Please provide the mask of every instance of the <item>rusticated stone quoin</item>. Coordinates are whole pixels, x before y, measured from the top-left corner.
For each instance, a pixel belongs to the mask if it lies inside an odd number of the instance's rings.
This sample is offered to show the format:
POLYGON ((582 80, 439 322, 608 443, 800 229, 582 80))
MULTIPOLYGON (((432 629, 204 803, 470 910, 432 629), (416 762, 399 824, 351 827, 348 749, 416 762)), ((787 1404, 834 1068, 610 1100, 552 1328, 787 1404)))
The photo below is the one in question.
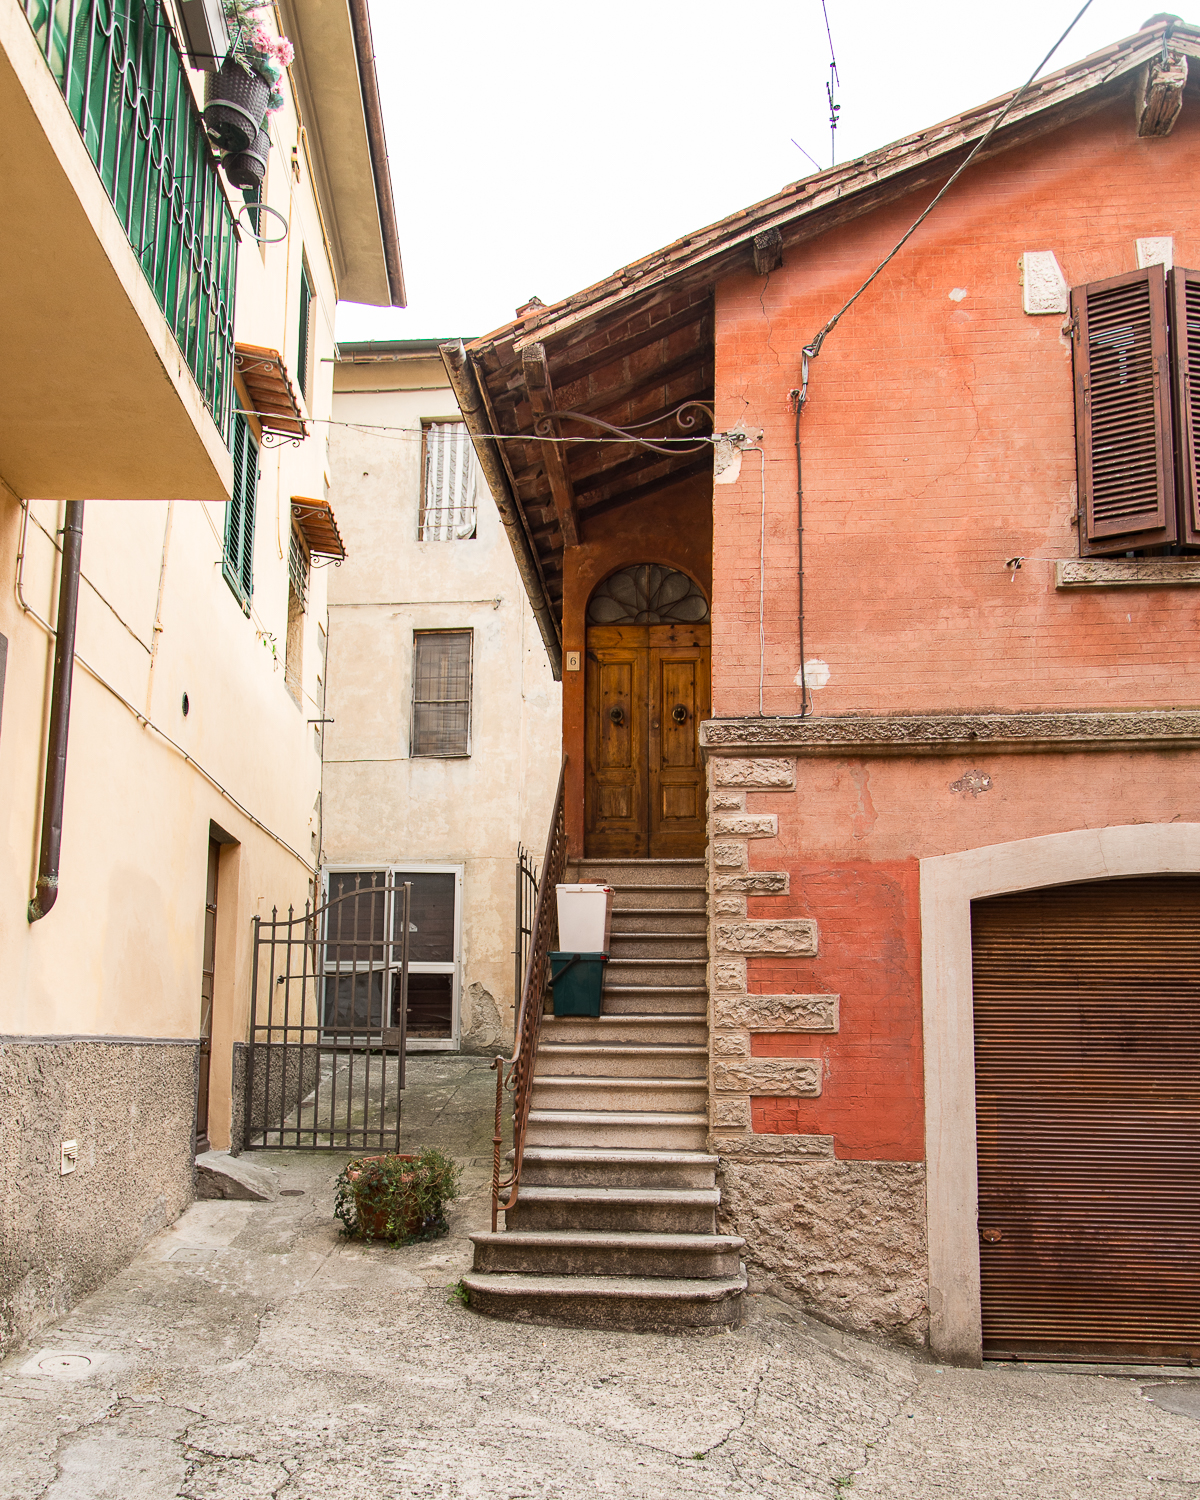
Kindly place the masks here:
POLYGON ((773 1033, 798 1032, 837 1033, 840 1023, 840 996, 836 994, 725 994, 720 997, 716 1018, 719 1025, 773 1033))
POLYGON ((718 990, 745 990, 745 959, 727 959, 712 965, 712 986, 718 990))
MULTIPOLYGON (((739 787, 756 790, 792 790, 795 786, 795 764, 790 759, 718 759, 714 761, 713 778, 715 785, 721 787, 739 787)), ((704 743, 719 743, 705 739, 704 743)))
POLYGON ((710 1150, 731 1160, 778 1161, 799 1161, 834 1157, 834 1137, 824 1135, 796 1135, 786 1136, 749 1134, 744 1136, 710 1136, 710 1150))
POLYGON ((718 791, 712 792, 711 805, 713 812, 743 810, 745 806, 745 793, 737 791, 718 791))
POLYGON ((747 1098, 714 1099, 710 1106, 710 1122, 713 1129, 742 1130, 749 1131, 750 1123, 750 1106, 747 1098))
POLYGON ((1012 753, 1059 749, 1200 748, 1200 710, 1182 709, 1067 713, 901 716, 857 716, 817 718, 707 720, 700 728, 701 745, 707 749, 784 748, 795 754, 843 754, 847 749, 864 748, 874 755, 893 753, 955 754, 981 746, 1012 753))
POLYGON ((748 1031, 718 1032, 712 1033, 710 1044, 713 1055, 717 1057, 748 1057, 750 1053, 750 1035, 748 1031))
POLYGON ((718 891, 736 891, 758 894, 785 894, 789 892, 789 872, 748 872, 743 874, 716 876, 715 887, 718 891))
POLYGON ((745 917, 747 909, 747 897, 743 894, 726 892, 717 894, 713 901, 713 910, 719 916, 745 917))
POLYGON ((746 846, 743 842, 718 841, 713 843, 713 864, 719 869, 745 869, 747 863, 746 846))
POLYGON ((747 972, 745 960, 734 960, 718 961, 713 967, 714 988, 718 991, 742 991, 746 990, 747 972))
POLYGON ((713 1087, 717 1090, 763 1096, 814 1097, 820 1096, 823 1066, 821 1059, 782 1059, 760 1058, 745 1062, 715 1061, 712 1066, 713 1087))
POLYGON ((817 922, 807 918, 784 919, 715 924, 716 948, 719 953, 772 954, 806 956, 814 956, 817 952, 817 922))
POLYGON ((776 837, 778 833, 778 819, 776 814, 741 814, 720 814, 713 819, 714 833, 718 836, 731 836, 743 838, 755 838, 776 837))
POLYGON ((918 1346, 925 1344, 928 1331, 925 1172, 921 1163, 840 1160, 780 1161, 738 1159, 737 1147, 728 1152, 718 1223, 720 1231, 746 1237, 745 1257, 759 1284, 775 1285, 811 1311, 841 1327, 918 1346))

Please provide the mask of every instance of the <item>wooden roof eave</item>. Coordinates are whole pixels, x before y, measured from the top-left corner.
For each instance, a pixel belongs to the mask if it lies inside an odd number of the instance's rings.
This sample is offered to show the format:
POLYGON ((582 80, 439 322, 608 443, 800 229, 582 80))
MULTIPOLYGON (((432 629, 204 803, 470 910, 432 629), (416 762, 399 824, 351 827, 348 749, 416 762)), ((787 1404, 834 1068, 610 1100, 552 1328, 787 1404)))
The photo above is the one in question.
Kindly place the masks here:
MULTIPOLYGON (((558 304, 482 336, 469 346, 471 355, 485 359, 493 350, 504 364, 535 340, 551 345, 580 338, 589 319, 599 324, 620 304, 626 316, 644 298, 648 303, 665 286, 708 285, 749 264, 748 252, 755 235, 778 229, 785 245, 806 240, 942 177, 977 143, 1012 96, 1007 94, 853 161, 797 181, 776 194, 643 258, 558 304)), ((1160 25, 1095 54, 1035 84, 1014 107, 983 156, 990 157, 1103 107, 1132 84, 1139 70, 1161 53, 1164 27, 1160 25)), ((1171 48, 1200 59, 1200 29, 1176 25, 1171 36, 1171 48)))
POLYGON ((560 629, 552 610, 544 574, 528 530, 528 522, 520 505, 506 456, 490 434, 497 430, 477 371, 461 340, 440 346, 443 362, 486 480, 497 508, 549 657, 555 681, 562 678, 562 646, 560 629))

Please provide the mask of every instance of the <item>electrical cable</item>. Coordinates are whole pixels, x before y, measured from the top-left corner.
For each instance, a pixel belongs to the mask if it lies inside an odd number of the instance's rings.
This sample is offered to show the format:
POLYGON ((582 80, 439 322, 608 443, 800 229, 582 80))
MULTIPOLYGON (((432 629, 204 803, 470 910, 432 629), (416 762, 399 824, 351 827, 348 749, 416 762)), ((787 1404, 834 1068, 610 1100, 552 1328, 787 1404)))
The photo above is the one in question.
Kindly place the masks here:
POLYGON ((1094 0, 1086 0, 1068 26, 1034 70, 1024 85, 1015 91, 984 134, 928 205, 858 289, 806 347, 804 353, 813 359, 817 356, 825 339, 842 317, 879 275, 929 215, 996 132, 1016 104, 1032 85, 1042 70, 1092 4, 1094 0))

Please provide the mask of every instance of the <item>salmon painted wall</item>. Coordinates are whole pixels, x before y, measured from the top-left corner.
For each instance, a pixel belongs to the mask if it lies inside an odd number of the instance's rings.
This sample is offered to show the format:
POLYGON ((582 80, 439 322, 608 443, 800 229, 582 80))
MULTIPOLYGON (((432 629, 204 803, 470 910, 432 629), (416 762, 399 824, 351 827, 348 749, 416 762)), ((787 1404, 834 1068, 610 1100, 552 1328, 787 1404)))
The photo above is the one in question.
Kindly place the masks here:
MULTIPOLYGON (((1198 664, 1178 649, 1200 620, 1200 592, 1186 589, 1055 590, 1054 559, 1077 557, 1072 361, 1063 316, 1024 314, 1019 259, 1026 250, 1053 250, 1070 286, 1135 270, 1137 238, 1170 235, 1177 265, 1200 266, 1200 201, 1193 190, 1200 159, 1200 99, 1190 94, 1173 134, 1139 141, 1126 102, 971 169, 829 337, 811 368, 809 399, 800 424, 804 475, 805 653, 828 664, 829 684, 814 694, 818 714, 1174 706, 1197 698, 1198 664), (1005 560, 1026 559, 1014 577, 1005 560)), ((750 273, 721 282, 716 297, 716 426, 762 426, 767 482, 765 712, 792 714, 800 705, 794 424, 787 393, 800 384, 801 349, 856 289, 933 195, 932 188, 785 253, 783 268, 764 278, 750 273)), ((714 712, 721 716, 758 710, 759 482, 757 455, 751 454, 737 483, 714 491, 714 712)))
MULTIPOLYGON (((564 553, 563 653, 585 652, 587 604, 596 586, 617 569, 640 563, 655 563, 688 573, 711 600, 712 576, 712 506, 710 481, 703 476, 662 490, 654 499, 584 522, 584 543, 564 553)), ((569 756, 565 794, 569 858, 583 857, 584 825, 585 670, 562 672, 563 751, 569 756)))
MULTIPOLYGON (((1053 560, 1077 557, 1072 353, 1063 315, 1024 314, 1019 262, 1023 251, 1053 250, 1070 286, 1136 269, 1136 239, 1172 235, 1176 265, 1200 265, 1200 207, 1191 188, 1200 159, 1200 100, 1192 96, 1168 139, 1138 141, 1126 103, 972 169, 839 326, 811 366, 810 400, 800 423, 804 472, 805 658, 828 664, 828 685, 813 692, 814 714, 976 713, 1178 706, 1197 702, 1197 657, 1186 649, 1200 616, 1200 592, 1183 588, 1056 591, 1053 560)), ((754 1056, 820 1056, 825 1062, 822 1097, 751 1099, 754 1132, 832 1135, 840 1159, 918 1161, 924 1156, 918 862, 922 857, 1076 828, 1198 818, 1195 755, 1157 752, 1006 755, 980 751, 973 757, 799 757, 795 793, 749 793, 746 811, 779 814, 779 837, 749 841, 750 869, 789 871, 790 894, 749 898, 749 918, 816 917, 821 943, 815 959, 750 958, 750 992, 838 992, 843 998, 837 1035, 755 1035, 754 1056)), ((800 383, 801 349, 869 273, 933 194, 931 189, 785 254, 781 271, 726 280, 716 298, 717 426, 762 426, 766 482, 764 711, 771 716, 800 710, 794 421, 787 394, 800 383)), ((736 484, 714 488, 713 715, 758 715, 759 457, 749 454, 736 484)))

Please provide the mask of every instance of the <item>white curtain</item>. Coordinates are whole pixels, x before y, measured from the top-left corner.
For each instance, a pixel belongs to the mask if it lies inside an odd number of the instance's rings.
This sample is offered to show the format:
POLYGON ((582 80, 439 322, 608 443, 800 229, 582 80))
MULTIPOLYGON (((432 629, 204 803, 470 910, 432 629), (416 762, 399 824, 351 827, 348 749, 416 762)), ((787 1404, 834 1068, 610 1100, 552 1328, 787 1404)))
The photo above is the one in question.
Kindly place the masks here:
POLYGON ((477 482, 477 463, 465 423, 430 423, 425 431, 425 464, 419 533, 421 541, 447 541, 474 537, 476 528, 477 482))

